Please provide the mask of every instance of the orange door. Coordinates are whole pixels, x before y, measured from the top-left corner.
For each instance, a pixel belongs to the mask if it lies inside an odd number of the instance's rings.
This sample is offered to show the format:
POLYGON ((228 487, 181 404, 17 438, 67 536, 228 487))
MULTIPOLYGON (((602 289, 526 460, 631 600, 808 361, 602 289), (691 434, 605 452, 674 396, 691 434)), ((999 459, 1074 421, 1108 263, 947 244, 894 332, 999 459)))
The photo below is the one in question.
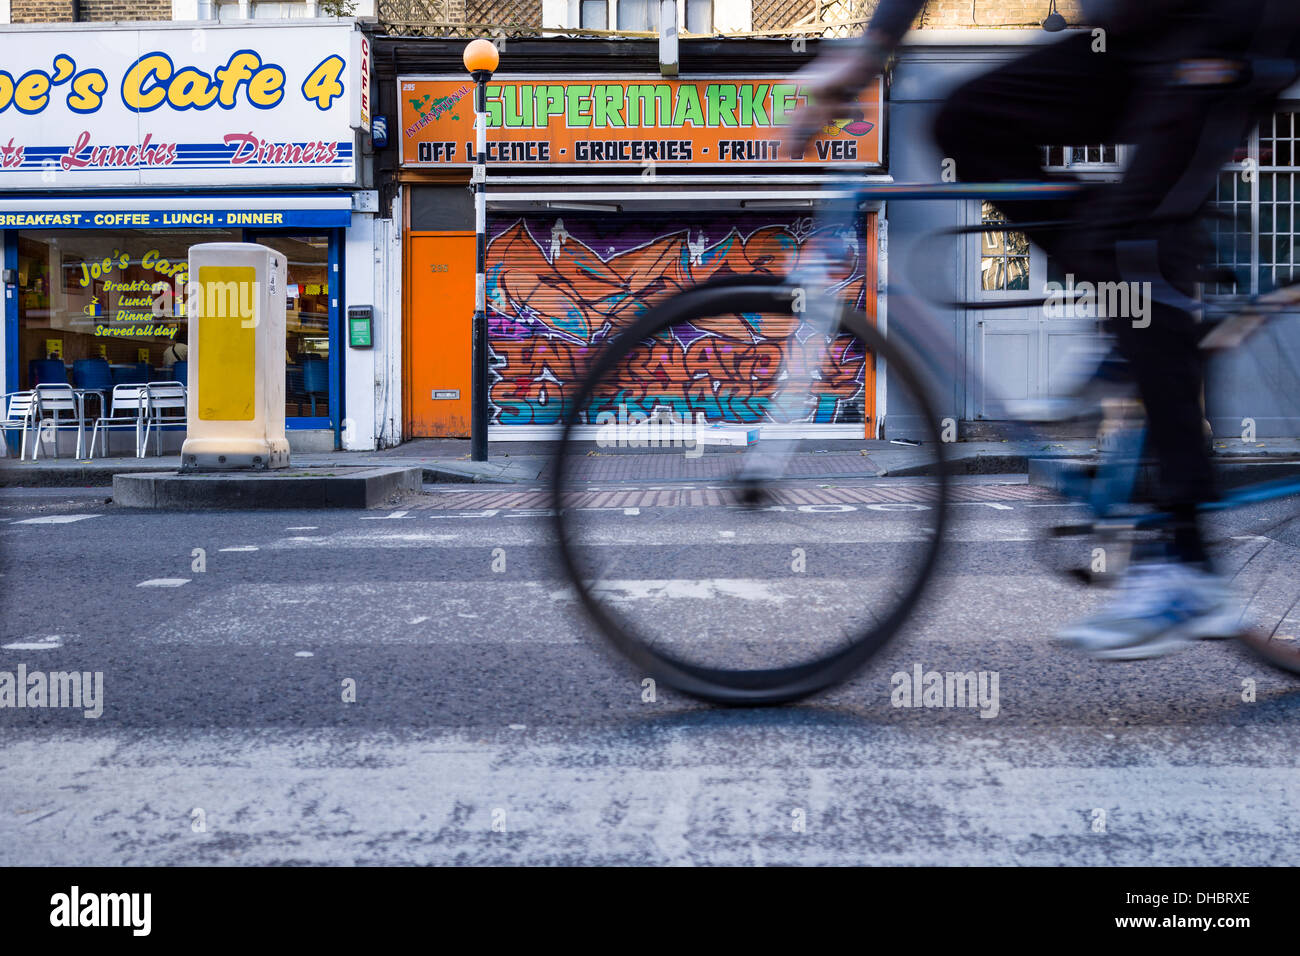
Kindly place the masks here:
POLYGON ((475 235, 471 233, 424 233, 408 232, 407 251, 404 366, 406 427, 404 433, 411 437, 470 437, 470 407, 472 328, 475 279, 475 235))

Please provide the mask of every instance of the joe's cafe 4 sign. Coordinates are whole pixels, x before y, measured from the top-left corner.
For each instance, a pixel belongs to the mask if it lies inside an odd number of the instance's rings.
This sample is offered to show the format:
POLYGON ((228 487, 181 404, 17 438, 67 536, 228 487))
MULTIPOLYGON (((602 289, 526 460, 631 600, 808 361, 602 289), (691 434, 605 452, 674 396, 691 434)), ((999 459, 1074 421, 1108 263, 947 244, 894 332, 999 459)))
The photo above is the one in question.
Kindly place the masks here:
MULTIPOLYGON (((581 166, 660 163, 734 167, 767 164, 847 165, 870 168, 883 165, 882 111, 883 79, 879 78, 862 93, 854 110, 825 128, 801 155, 792 155, 781 137, 795 110, 807 100, 801 87, 787 77, 747 78, 719 77, 684 80, 633 78, 563 81, 546 78, 509 78, 487 84, 488 161, 503 164, 581 166)), ((464 79, 400 78, 402 162, 411 167, 463 166, 474 163, 473 86, 464 79)))
POLYGON ((47 189, 108 186, 350 184, 357 180, 356 131, 368 124, 369 51, 367 41, 352 20, 329 23, 253 26, 161 25, 146 28, 60 29, 54 25, 0 29, 0 190, 22 188, 47 189))

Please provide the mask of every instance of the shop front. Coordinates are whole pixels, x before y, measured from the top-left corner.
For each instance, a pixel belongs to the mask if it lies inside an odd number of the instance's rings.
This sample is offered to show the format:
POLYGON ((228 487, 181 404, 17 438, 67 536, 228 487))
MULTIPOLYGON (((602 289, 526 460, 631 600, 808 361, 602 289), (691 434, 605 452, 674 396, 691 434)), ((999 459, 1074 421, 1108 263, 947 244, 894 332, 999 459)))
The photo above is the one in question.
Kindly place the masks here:
MULTIPOLYGON (((109 414, 113 385, 187 380, 187 250, 197 243, 241 241, 266 243, 287 257, 286 415, 294 447, 299 451, 337 448, 345 415, 346 347, 341 340, 347 241, 362 219, 354 210, 360 178, 356 106, 361 74, 356 25, 344 22, 325 25, 209 28, 201 37, 169 24, 102 30, 0 31, 4 71, 0 73, 0 110, 6 118, 0 177, 0 224, 4 240, 5 327, 3 367, 6 393, 46 384, 70 384, 87 396, 82 408, 89 428, 95 416, 109 414)), ((184 435, 177 430, 162 447, 178 447, 184 435)))
MULTIPOLYGON (((491 440, 551 438, 592 356, 656 301, 696 284, 731 275, 783 274, 812 247, 829 242, 844 263, 837 291, 874 319, 882 317, 880 296, 882 207, 865 205, 853 229, 817 227, 818 205, 872 178, 883 179, 882 80, 863 93, 859 113, 822 132, 801 158, 789 155, 779 132, 803 97, 786 75, 720 74, 675 80, 653 75, 594 75, 575 80, 553 75, 515 75, 502 70, 487 87, 489 154, 486 288, 489 312, 491 440)), ((408 436, 469 434, 470 331, 475 243, 472 208, 466 191, 473 139, 472 97, 465 79, 451 75, 399 76, 405 275, 405 411, 408 436)), ((760 426, 765 435, 864 437, 876 434, 884 395, 872 355, 856 357, 856 367, 821 370, 828 387, 815 406, 785 412, 778 381, 754 373, 754 366, 794 359, 808 337, 792 317, 726 316, 667 347, 657 346, 627 368, 626 395, 633 406, 670 406, 693 419, 760 426)))

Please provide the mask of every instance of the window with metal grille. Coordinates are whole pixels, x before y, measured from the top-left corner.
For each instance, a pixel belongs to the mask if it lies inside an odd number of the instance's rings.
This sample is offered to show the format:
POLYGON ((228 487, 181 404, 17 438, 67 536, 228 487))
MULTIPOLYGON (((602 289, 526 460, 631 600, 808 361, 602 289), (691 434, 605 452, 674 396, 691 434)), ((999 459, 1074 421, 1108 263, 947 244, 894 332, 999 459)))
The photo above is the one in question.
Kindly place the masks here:
POLYGON ((1096 144, 1080 146, 1058 145, 1041 147, 1044 168, 1051 170, 1085 170, 1089 169, 1114 170, 1121 168, 1124 160, 1125 147, 1115 144, 1096 144))
POLYGON ((1211 225, 1214 240, 1216 269, 1234 274, 1236 281, 1211 283, 1207 287, 1208 294, 1259 294, 1300 280, 1300 253, 1297 249, 1298 181, 1300 170, 1300 114, 1295 107, 1277 112, 1263 121, 1238 150, 1233 162, 1220 173, 1215 200, 1218 216, 1211 225))

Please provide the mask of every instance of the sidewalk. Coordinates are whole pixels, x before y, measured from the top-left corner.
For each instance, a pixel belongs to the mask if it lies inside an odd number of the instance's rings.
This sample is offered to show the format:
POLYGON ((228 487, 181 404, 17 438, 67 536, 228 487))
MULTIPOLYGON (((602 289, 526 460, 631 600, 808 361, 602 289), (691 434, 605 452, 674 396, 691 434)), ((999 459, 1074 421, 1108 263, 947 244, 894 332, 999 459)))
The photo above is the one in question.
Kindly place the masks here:
MULTIPOLYGON (((425 483, 533 483, 549 481, 555 442, 492 442, 487 463, 470 461, 468 440, 421 438, 391 449, 369 452, 339 452, 293 455, 292 467, 300 469, 378 466, 421 467, 425 483)), ((870 476, 922 476, 930 473, 931 449, 879 441, 849 440, 824 441, 799 441, 790 473, 810 480, 870 476)), ((575 464, 576 479, 588 482, 714 480, 730 473, 730 465, 739 448, 709 448, 698 458, 688 458, 678 449, 651 454, 621 454, 615 449, 601 449, 591 442, 578 446, 583 453, 575 464)), ((54 487, 111 486, 113 474, 176 471, 180 466, 179 455, 145 458, 47 459, 31 462, 10 457, 0 460, 0 486, 54 487)), ((952 443, 947 449, 955 474, 1027 474, 1030 459, 1090 459, 1096 456, 1095 442, 1088 440, 978 441, 952 443)), ((1237 441, 1216 442, 1215 453, 1219 461, 1237 466, 1300 461, 1300 439, 1274 439, 1248 444, 1237 441)))

